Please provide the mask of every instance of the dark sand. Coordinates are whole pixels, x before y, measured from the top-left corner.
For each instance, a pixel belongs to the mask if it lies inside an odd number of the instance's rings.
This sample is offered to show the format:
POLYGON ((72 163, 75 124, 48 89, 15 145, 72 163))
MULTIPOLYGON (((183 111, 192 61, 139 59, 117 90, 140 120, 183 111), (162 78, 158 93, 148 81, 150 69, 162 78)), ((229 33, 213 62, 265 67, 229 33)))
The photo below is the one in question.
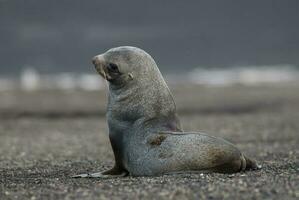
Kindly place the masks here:
POLYGON ((235 143, 243 152, 259 161, 263 168, 258 171, 250 171, 231 175, 223 174, 183 174, 150 178, 146 177, 130 177, 110 179, 71 179, 71 175, 87 172, 95 172, 107 169, 113 165, 113 157, 107 134, 107 127, 105 119, 105 107, 106 101, 105 92, 85 92, 81 91, 67 92, 61 92, 55 91, 26 93, 22 92, 0 92, 0 199, 131 199, 263 199, 299 199, 299 168, 298 164, 299 140, 299 84, 284 84, 286 85, 216 87, 212 88, 196 86, 191 87, 183 86, 173 89, 184 130, 188 131, 193 130, 204 131, 213 135, 222 137, 235 143))

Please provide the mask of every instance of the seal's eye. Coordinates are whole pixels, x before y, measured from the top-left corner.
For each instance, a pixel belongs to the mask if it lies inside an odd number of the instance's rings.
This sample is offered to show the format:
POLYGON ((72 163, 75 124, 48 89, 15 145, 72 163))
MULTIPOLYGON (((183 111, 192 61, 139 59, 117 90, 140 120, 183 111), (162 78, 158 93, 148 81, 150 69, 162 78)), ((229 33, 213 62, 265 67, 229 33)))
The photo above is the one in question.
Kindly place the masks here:
POLYGON ((119 72, 118 67, 117 65, 113 63, 109 63, 107 68, 108 68, 109 71, 117 73, 119 72))

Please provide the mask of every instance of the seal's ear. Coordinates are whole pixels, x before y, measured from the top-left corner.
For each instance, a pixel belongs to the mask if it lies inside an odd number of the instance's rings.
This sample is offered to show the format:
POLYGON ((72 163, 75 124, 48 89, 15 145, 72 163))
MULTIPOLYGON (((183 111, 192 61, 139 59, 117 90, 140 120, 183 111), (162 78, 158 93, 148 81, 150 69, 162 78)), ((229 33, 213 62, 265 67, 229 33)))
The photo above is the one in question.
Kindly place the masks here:
POLYGON ((133 74, 132 73, 128 73, 129 78, 132 80, 133 80, 133 74))

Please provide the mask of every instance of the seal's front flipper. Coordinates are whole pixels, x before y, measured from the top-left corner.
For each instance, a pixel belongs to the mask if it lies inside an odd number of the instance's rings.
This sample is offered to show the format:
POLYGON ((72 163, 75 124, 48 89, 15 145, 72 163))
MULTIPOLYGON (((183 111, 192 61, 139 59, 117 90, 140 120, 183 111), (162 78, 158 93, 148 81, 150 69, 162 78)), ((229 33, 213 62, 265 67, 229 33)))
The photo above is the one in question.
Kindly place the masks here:
POLYGON ((124 170, 122 170, 117 167, 113 167, 113 168, 106 171, 94 173, 81 174, 73 176, 71 177, 73 178, 109 178, 124 177, 128 175, 128 172, 124 170))
POLYGON ((128 173, 127 172, 123 172, 120 174, 114 175, 104 174, 104 172, 100 172, 96 173, 93 173, 81 174, 73 176, 71 177, 74 178, 111 178, 124 177, 128 175, 128 173))

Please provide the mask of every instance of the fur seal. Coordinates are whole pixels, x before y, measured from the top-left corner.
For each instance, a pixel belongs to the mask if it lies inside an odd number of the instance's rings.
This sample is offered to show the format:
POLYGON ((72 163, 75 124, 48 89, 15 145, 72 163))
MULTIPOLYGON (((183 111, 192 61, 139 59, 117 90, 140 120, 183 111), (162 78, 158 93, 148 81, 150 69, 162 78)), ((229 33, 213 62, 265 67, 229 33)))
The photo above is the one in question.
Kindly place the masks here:
POLYGON ((111 169, 107 171, 97 173, 77 175, 73 177, 100 177, 123 176, 127 175, 136 176, 155 176, 172 173, 193 172, 206 172, 233 173, 251 169, 259 168, 256 162, 246 157, 231 143, 223 139, 196 132, 183 132, 176 111, 176 106, 172 95, 159 70, 153 58, 147 53, 141 49, 134 47, 124 46, 108 50, 106 53, 95 56, 92 61, 97 71, 109 84, 109 91, 107 111, 107 118, 109 130, 109 136, 115 159, 115 166, 111 169))

